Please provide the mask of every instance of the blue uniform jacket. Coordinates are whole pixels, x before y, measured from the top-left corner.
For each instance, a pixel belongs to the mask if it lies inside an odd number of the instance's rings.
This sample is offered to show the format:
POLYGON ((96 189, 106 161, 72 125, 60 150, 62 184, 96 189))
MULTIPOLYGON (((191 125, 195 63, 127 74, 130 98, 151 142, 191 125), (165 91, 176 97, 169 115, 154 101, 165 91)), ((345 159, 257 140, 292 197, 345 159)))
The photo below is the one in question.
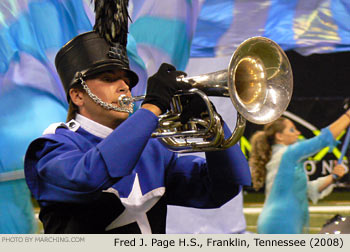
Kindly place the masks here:
POLYGON ((250 185, 250 174, 247 162, 238 144, 224 151, 206 152, 206 159, 194 156, 183 156, 179 157, 165 148, 158 140, 151 138, 151 134, 158 127, 158 118, 150 111, 141 108, 104 139, 93 135, 81 128, 73 131, 67 127, 58 127, 53 134, 44 135, 31 143, 25 156, 25 171, 27 183, 32 193, 43 209, 50 209, 50 206, 61 206, 65 204, 71 206, 80 206, 94 202, 98 202, 103 194, 113 195, 119 202, 117 214, 109 220, 114 220, 106 226, 104 230, 112 230, 117 227, 121 227, 134 222, 138 224, 142 233, 146 233, 154 231, 147 223, 143 225, 139 215, 147 213, 159 203, 202 208, 212 208, 219 207, 239 193, 242 185, 250 185))

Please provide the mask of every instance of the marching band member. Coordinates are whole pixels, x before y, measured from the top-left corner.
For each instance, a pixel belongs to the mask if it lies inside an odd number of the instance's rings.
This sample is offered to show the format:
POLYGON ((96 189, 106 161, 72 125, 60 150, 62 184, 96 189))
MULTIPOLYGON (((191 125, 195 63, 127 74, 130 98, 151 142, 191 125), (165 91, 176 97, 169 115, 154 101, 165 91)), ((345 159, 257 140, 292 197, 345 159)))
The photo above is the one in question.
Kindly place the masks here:
MULTIPOLYGON (((250 174, 248 164, 238 144, 225 150, 205 153, 206 158, 191 156, 178 157, 176 153, 171 152, 150 135, 158 128, 158 116, 168 110, 171 98, 177 91, 186 87, 184 83, 176 81, 177 76, 184 74, 168 64, 162 64, 157 73, 148 79, 146 96, 140 108, 130 117, 130 108, 119 106, 118 99, 121 95, 131 96, 131 89, 138 83, 138 77, 130 68, 126 51, 127 25, 127 1, 95 1, 96 22, 93 31, 79 35, 66 44, 58 53, 55 60, 57 70, 67 94, 69 105, 67 123, 59 123, 49 126, 42 136, 31 143, 25 156, 25 171, 27 184, 41 207, 39 218, 43 223, 45 233, 165 233, 166 207, 169 204, 199 208, 218 208, 241 192, 242 185, 250 185, 250 174), (100 8, 107 8, 105 4, 110 4, 108 10, 115 10, 108 18, 100 8)), ((229 128, 225 126, 225 136, 229 135, 229 128)))

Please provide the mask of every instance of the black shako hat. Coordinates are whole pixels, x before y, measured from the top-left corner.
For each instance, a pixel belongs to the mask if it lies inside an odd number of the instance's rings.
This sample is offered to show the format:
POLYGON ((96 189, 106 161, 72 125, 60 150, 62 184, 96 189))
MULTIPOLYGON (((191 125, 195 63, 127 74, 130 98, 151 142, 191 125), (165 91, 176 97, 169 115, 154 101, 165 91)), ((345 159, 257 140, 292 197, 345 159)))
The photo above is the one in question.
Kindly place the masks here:
POLYGON ((129 62, 125 46, 118 43, 111 45, 95 31, 91 31, 78 35, 63 46, 57 54, 55 60, 56 68, 67 94, 72 85, 77 82, 80 73, 87 78, 98 73, 115 69, 124 70, 127 74, 127 76, 130 80, 130 88, 134 87, 138 81, 138 77, 136 73, 130 70, 129 66, 129 62))
POLYGON ((96 74, 111 70, 124 70, 130 81, 129 85, 130 89, 136 85, 138 81, 138 77, 136 73, 130 70, 126 48, 127 42, 128 24, 127 22, 129 17, 127 10, 128 0, 95 0, 95 8, 96 18, 94 30, 89 32, 84 33, 77 36, 65 44, 58 52, 55 59, 55 65, 58 73, 69 99, 69 90, 79 79, 82 76, 87 79, 96 74))

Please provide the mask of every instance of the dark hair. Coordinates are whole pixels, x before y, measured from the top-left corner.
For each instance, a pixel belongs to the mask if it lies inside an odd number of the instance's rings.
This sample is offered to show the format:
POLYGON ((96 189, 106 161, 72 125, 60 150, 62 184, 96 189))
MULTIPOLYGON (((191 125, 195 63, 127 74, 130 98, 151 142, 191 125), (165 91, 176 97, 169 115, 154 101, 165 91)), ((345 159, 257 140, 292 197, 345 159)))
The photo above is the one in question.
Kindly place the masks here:
POLYGON ((250 138, 251 148, 249 162, 250 167, 252 176, 253 188, 257 191, 262 188, 265 182, 266 172, 266 165, 271 158, 272 146, 275 142, 275 137, 276 133, 280 133, 284 130, 286 126, 285 126, 284 122, 287 118, 281 117, 276 120, 270 123, 265 125, 263 131, 258 131, 250 138))
MULTIPOLYGON (((79 108, 69 97, 69 105, 67 115, 66 122, 68 122, 73 119, 75 119, 77 113, 79 113, 79 108)), ((76 89, 80 91, 85 92, 85 91, 80 83, 74 83, 70 89, 76 89)), ((70 96, 69 91, 68 92, 68 96, 70 96)))

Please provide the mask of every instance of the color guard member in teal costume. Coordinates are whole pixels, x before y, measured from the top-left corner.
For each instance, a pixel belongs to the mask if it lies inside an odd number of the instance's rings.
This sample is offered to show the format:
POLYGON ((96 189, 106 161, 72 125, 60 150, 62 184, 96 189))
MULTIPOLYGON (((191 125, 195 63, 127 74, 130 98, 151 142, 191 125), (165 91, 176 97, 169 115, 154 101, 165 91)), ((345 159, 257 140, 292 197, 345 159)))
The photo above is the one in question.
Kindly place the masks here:
POLYGON ((269 124, 265 125, 264 130, 256 132, 252 137, 251 141, 252 147, 249 162, 252 172, 252 178, 254 187, 257 191, 265 184, 265 201, 263 209, 258 220, 258 233, 279 234, 296 234, 306 232, 309 222, 308 197, 315 203, 320 199, 329 194, 333 189, 333 182, 344 175, 346 169, 341 165, 335 166, 331 175, 319 178, 313 181, 308 181, 303 165, 303 161, 323 148, 328 146, 332 148, 337 143, 335 139, 350 123, 350 111, 348 111, 328 127, 323 129, 319 135, 307 140, 298 141, 299 132, 290 120, 282 117, 269 124))

